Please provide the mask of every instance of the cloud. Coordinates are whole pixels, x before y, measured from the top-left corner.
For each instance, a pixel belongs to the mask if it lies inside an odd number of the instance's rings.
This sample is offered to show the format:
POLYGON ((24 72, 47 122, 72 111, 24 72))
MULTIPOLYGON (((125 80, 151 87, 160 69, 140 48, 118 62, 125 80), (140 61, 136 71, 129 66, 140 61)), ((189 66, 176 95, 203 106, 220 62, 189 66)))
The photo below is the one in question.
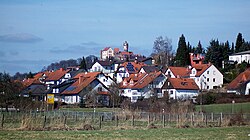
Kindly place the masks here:
POLYGON ((98 43, 94 42, 90 41, 92 42, 85 42, 78 45, 72 45, 62 49, 58 48, 55 48, 49 51, 52 53, 69 54, 81 54, 86 55, 95 54, 99 53, 100 50, 104 48, 103 45, 102 45, 98 43))
POLYGON ((12 34, 0 35, 0 42, 21 43, 34 43, 42 41, 43 39, 31 34, 23 33, 19 33, 15 34, 12 34))

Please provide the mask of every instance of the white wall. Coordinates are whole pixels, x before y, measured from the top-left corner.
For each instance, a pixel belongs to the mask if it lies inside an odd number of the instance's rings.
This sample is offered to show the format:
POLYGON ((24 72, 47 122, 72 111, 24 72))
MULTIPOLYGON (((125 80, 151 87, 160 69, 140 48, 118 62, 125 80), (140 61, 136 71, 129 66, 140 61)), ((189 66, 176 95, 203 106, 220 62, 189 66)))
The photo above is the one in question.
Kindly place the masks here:
POLYGON ((172 71, 169 69, 168 69, 165 74, 167 77, 170 71, 170 78, 176 78, 172 71))
POLYGON ((80 97, 77 95, 74 95, 70 96, 64 96, 62 100, 64 102, 68 104, 73 104, 81 102, 80 101, 80 97))
POLYGON ((194 96, 197 96, 198 94, 198 90, 181 90, 171 89, 167 89, 162 91, 168 91, 169 95, 169 98, 175 99, 182 98, 180 99, 185 98, 190 98, 194 96))
POLYGON ((239 64, 243 62, 244 61, 250 63, 250 54, 245 54, 241 55, 233 55, 229 56, 229 60, 233 61, 237 61, 238 63, 239 64))
POLYGON ((248 82, 246 86, 246 88, 245 95, 249 95, 250 93, 249 94, 250 90, 250 82, 248 82))
POLYGON ((214 89, 214 87, 221 87, 223 84, 223 76, 217 68, 213 65, 212 65, 199 77, 194 77, 190 75, 190 78, 193 78, 198 86, 199 86, 199 88, 203 90, 207 90, 214 89))

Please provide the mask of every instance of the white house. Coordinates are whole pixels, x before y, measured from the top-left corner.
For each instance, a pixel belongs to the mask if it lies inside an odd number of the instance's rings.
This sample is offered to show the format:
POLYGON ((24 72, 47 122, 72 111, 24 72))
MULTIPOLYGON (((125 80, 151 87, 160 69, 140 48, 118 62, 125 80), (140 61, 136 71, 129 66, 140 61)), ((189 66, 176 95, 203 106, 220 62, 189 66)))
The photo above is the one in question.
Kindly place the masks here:
POLYGON ((88 73, 80 73, 73 78, 76 80, 61 93, 63 102, 70 104, 79 103, 80 101, 80 95, 85 96, 95 90, 98 95, 98 99, 102 99, 97 101, 102 102, 103 105, 107 106, 109 103, 109 91, 107 86, 110 86, 112 83, 113 82, 111 78, 107 76, 106 77, 103 73, 97 72, 92 72, 88 73))
POLYGON ((199 91, 199 88, 193 79, 187 78, 168 78, 163 87, 162 88, 162 92, 163 90, 164 94, 168 94, 170 99, 186 99, 194 97, 192 96, 197 96, 199 91))
POLYGON ((105 60, 114 56, 114 51, 111 47, 107 47, 102 50, 101 51, 101 60, 105 60))
POLYGON ((239 62, 237 63, 239 64, 245 61, 245 62, 250 63, 250 49, 249 51, 239 52, 240 53, 235 53, 229 56, 229 61, 239 62))
POLYGON ((135 102, 140 98, 148 98, 152 96, 164 97, 161 89, 163 86, 167 78, 163 73, 159 72, 151 72, 153 73, 148 73, 130 74, 130 76, 124 79, 122 83, 120 84, 120 88, 121 96, 129 97, 131 100, 131 102, 135 102))
POLYGON ((214 65, 210 64, 199 64, 192 66, 192 67, 190 75, 190 78, 194 79, 194 80, 201 90, 206 90, 215 89, 221 87, 223 84, 223 76, 222 74, 214 65))

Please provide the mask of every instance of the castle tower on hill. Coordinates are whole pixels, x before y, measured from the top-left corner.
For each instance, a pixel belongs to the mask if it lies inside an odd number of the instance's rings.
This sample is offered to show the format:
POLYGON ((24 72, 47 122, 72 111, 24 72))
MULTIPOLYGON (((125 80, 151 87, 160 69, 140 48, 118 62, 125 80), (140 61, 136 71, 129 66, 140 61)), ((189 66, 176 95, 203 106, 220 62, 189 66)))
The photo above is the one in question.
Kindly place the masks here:
POLYGON ((127 52, 128 52, 128 48, 129 46, 127 41, 126 40, 123 44, 124 51, 127 52))

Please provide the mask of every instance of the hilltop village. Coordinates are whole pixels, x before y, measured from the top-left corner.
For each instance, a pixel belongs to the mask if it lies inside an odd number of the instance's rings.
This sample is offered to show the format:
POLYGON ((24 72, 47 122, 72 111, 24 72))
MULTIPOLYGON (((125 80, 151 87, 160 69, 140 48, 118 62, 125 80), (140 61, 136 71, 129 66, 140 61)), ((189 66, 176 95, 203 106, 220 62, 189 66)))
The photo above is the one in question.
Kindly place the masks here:
MULTIPOLYGON (((25 97, 31 97, 35 100, 40 101, 47 101, 53 96, 53 102, 60 102, 64 104, 76 104, 83 103, 87 106, 93 106, 93 104, 100 106, 109 106, 114 105, 114 98, 118 98, 122 97, 134 102, 152 97, 161 98, 166 97, 172 100, 191 100, 192 102, 196 102, 196 98, 201 92, 205 91, 218 90, 233 93, 244 94, 248 95, 250 88, 250 71, 249 69, 242 73, 225 88, 223 85, 223 74, 210 62, 204 64, 204 54, 190 53, 189 54, 191 65, 185 67, 163 66, 158 66, 152 57, 146 57, 139 54, 135 54, 131 51, 129 51, 129 45, 126 40, 123 44, 123 49, 107 47, 101 50, 100 51, 100 58, 93 65, 86 69, 82 69, 80 67, 69 67, 66 69, 61 68, 56 70, 39 72, 31 78, 25 79, 22 82, 25 88, 21 91, 21 95, 25 97), (242 84, 245 84, 245 89, 238 90, 241 85, 236 81, 241 81, 242 84), (241 93, 238 91, 244 91, 241 93)), ((243 55, 239 53, 230 56, 230 59, 237 59, 238 55, 243 55)))

